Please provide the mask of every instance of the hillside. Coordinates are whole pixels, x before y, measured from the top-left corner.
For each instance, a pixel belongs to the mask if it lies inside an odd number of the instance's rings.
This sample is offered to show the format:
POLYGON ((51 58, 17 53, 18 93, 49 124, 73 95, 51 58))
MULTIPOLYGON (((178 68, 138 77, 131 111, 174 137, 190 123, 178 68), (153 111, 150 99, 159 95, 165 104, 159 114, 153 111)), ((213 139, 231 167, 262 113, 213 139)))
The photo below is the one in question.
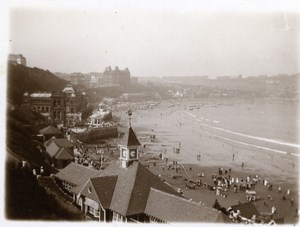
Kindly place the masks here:
POLYGON ((30 93, 40 91, 61 91, 65 86, 68 82, 55 76, 55 75, 48 71, 43 70, 38 68, 31 68, 20 65, 8 64, 8 79, 7 77, 8 84, 8 98, 9 102, 16 105, 20 105, 22 102, 22 96, 26 91, 30 93))
POLYGON ((24 108, 19 108, 15 110, 9 110, 7 114, 7 118, 6 145, 9 149, 12 155, 16 155, 21 158, 30 162, 33 166, 37 166, 44 165, 47 170, 54 171, 49 165, 44 162, 44 157, 37 148, 38 142, 32 142, 32 137, 30 136, 37 134, 41 128, 43 128, 48 125, 44 117, 38 113, 24 108))
POLYGON ((35 178, 32 174, 32 169, 34 168, 38 169, 42 166, 44 166, 45 174, 56 173, 56 170, 52 168, 49 164, 44 161, 45 157, 36 146, 40 143, 37 141, 32 141, 32 135, 36 134, 40 129, 46 126, 46 121, 43 116, 36 112, 23 108, 18 108, 14 110, 8 110, 7 115, 7 136, 6 144, 7 148, 5 177, 6 175, 5 186, 6 190, 5 197, 5 204, 6 218, 10 219, 29 220, 37 219, 50 220, 60 220, 77 219, 62 208, 59 205, 54 199, 46 193, 45 189, 39 186, 35 178), (25 160, 29 163, 29 167, 25 169, 20 169, 20 160, 25 160))

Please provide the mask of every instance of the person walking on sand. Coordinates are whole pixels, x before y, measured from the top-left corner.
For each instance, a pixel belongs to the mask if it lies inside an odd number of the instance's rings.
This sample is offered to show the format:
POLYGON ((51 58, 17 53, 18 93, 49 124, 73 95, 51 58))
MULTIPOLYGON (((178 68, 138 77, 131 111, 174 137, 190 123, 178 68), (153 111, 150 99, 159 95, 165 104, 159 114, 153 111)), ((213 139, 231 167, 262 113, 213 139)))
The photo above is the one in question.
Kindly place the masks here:
POLYGON ((292 198, 290 199, 291 205, 292 207, 294 203, 294 199, 292 198))
POLYGON ((242 162, 242 169, 244 169, 244 162, 242 162))
POLYGON ((234 160, 235 154, 233 153, 232 160, 234 163, 234 160))

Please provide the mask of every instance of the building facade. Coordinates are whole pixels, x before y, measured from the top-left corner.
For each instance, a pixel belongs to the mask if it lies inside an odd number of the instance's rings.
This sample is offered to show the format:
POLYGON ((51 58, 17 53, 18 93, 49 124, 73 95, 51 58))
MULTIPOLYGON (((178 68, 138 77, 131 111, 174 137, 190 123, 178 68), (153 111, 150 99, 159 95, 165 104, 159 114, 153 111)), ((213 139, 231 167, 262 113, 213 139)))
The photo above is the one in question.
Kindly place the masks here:
POLYGON ((51 123, 56 124, 63 124, 68 127, 75 126, 76 124, 81 122, 81 112, 87 108, 88 102, 86 94, 84 92, 80 93, 76 93, 71 85, 67 85, 61 92, 41 92, 29 94, 30 93, 25 92, 23 96, 23 105, 29 108, 34 111, 38 112, 45 116, 51 123))
POLYGON ((9 54, 8 59, 8 61, 14 64, 20 64, 26 66, 27 64, 26 58, 21 54, 9 54))
POLYGON ((100 85, 103 86, 107 87, 114 86, 125 86, 129 84, 130 84, 130 73, 128 68, 123 69, 125 70, 120 70, 117 65, 114 70, 109 66, 110 67, 106 67, 104 72, 103 72, 102 76, 99 80, 100 85))

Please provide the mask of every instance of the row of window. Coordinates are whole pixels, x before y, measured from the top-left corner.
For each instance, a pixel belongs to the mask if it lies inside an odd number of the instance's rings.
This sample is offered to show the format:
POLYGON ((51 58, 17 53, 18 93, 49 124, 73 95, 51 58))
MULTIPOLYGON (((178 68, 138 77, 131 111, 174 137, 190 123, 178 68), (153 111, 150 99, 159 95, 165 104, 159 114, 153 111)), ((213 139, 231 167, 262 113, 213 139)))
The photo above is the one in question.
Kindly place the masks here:
POLYGON ((50 107, 48 106, 36 106, 38 107, 33 107, 32 109, 33 111, 44 112, 49 112, 50 111, 50 107))
POLYGON ((67 183, 69 182, 63 181, 62 184, 64 189, 68 190, 66 191, 71 191, 71 190, 74 186, 74 185, 67 183))
POLYGON ((54 106, 58 106, 62 105, 62 106, 66 104, 72 105, 77 103, 76 102, 72 100, 67 100, 69 99, 65 100, 64 99, 60 100, 59 99, 57 100, 53 100, 53 104, 54 106))
POLYGON ((54 111, 53 114, 53 119, 58 119, 62 120, 63 119, 63 115, 64 113, 60 111, 54 111))
MULTIPOLYGON (((50 112, 50 107, 48 106, 35 106, 31 109, 34 111, 43 112, 50 112)), ((75 113, 75 108, 73 107, 66 107, 66 112, 69 113, 69 112, 71 113, 75 113)))

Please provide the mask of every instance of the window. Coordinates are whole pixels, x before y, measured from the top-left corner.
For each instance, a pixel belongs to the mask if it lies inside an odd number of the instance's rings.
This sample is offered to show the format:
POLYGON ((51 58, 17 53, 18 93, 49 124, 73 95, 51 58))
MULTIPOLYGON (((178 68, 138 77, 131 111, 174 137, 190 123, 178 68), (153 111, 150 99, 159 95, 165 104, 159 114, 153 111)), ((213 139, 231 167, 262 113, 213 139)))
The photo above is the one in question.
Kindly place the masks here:
POLYGON ((68 191, 70 191, 73 187, 74 186, 65 181, 63 181, 62 184, 63 184, 63 188, 64 188, 68 191))
POLYGON ((88 187, 88 192, 91 193, 92 191, 92 187, 90 187, 92 186, 88 187))
POLYGON ((123 216, 122 215, 115 212, 113 212, 113 216, 112 221, 115 222, 122 222, 123 220, 123 216))
POLYGON ((91 214, 95 217, 99 217, 100 216, 100 212, 96 209, 92 208, 94 207, 88 206, 88 212, 91 214))

